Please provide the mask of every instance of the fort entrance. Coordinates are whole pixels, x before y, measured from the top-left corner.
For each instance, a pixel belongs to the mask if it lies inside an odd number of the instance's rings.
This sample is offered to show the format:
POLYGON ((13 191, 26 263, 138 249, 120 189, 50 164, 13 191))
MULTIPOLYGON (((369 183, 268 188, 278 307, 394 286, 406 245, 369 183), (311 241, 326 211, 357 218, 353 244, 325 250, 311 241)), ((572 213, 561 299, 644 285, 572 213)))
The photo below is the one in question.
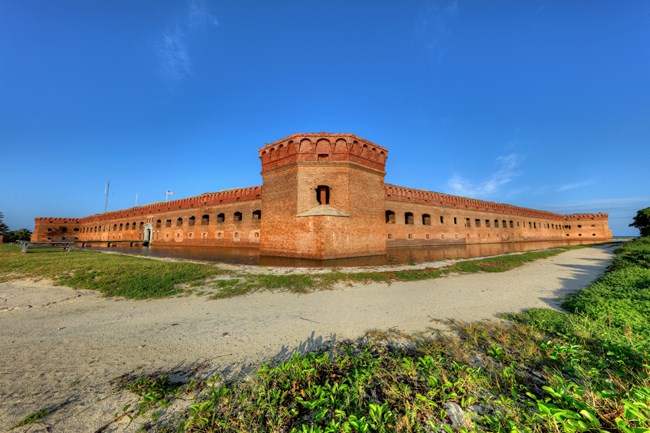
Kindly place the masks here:
POLYGON ((143 238, 143 246, 149 246, 152 239, 153 227, 152 223, 148 223, 144 225, 143 238))

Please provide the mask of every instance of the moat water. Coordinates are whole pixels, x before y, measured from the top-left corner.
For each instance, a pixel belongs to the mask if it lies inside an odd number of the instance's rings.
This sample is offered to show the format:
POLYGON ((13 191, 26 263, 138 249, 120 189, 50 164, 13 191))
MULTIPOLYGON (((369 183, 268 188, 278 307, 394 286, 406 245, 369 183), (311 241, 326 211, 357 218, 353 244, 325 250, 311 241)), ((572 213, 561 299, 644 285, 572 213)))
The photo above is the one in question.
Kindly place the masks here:
POLYGON ((200 247, 161 246, 122 248, 91 248, 93 249, 156 257, 164 257, 236 264, 287 267, 344 267, 398 265, 439 261, 449 259, 473 258, 536 250, 542 250, 561 246, 587 244, 593 242, 575 241, 536 241, 532 242, 517 242, 461 245, 443 245, 408 247, 389 247, 386 255, 340 259, 322 261, 316 260, 261 256, 258 249, 248 248, 200 247))

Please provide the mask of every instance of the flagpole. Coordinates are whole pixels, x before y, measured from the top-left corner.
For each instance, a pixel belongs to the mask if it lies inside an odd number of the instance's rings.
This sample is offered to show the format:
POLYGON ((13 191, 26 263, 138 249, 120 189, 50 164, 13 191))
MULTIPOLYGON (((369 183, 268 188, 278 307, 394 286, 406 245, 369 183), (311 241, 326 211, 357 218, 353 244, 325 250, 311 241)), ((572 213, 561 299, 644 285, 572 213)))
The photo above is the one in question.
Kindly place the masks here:
POLYGON ((106 213, 107 212, 109 195, 110 185, 110 179, 109 179, 106 185, 105 190, 105 206, 104 213, 106 213))

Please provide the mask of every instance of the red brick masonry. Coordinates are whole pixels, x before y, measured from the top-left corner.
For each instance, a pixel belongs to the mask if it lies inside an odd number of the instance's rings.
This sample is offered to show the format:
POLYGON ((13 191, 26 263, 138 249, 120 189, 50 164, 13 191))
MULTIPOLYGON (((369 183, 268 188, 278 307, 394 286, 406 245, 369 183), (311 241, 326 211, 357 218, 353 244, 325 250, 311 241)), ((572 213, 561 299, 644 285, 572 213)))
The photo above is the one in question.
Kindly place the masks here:
POLYGON ((387 149, 352 134, 309 133, 292 135, 260 148, 259 155, 262 165, 263 186, 235 189, 80 218, 35 218, 33 241, 147 241, 153 245, 245 246, 259 248, 261 254, 322 259, 384 254, 388 246, 457 243, 475 243, 544 240, 605 240, 611 238, 607 213, 566 215, 462 197, 401 187, 384 183, 387 149))

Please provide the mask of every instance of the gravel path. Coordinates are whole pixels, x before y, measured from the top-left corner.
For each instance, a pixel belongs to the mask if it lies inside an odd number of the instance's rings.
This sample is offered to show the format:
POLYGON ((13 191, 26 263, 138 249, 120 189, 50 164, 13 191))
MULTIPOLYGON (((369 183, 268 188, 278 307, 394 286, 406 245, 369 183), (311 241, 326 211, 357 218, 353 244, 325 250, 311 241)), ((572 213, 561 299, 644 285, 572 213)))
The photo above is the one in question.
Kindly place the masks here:
MULTIPOLYGON (((264 292, 230 299, 214 300, 196 296, 161 300, 135 301, 104 298, 94 292, 52 286, 46 282, 17 281, 0 284, 0 429, 10 427, 18 420, 48 405, 56 405, 59 409, 27 431, 92 432, 110 420, 127 403, 135 401, 127 392, 115 392, 109 380, 134 370, 146 372, 175 369, 191 369, 202 363, 216 369, 229 368, 238 369, 274 358, 283 358, 298 350, 314 349, 324 342, 360 337, 369 329, 395 329, 406 332, 421 331, 436 325, 436 320, 451 318, 464 321, 494 319, 496 313, 516 312, 535 307, 557 308, 562 297, 583 287, 604 272, 612 257, 611 245, 571 250, 550 258, 537 261, 505 273, 456 275, 428 281, 338 287, 333 290, 302 295, 264 292)), ((136 426, 121 422, 106 431, 133 431, 136 426)))

